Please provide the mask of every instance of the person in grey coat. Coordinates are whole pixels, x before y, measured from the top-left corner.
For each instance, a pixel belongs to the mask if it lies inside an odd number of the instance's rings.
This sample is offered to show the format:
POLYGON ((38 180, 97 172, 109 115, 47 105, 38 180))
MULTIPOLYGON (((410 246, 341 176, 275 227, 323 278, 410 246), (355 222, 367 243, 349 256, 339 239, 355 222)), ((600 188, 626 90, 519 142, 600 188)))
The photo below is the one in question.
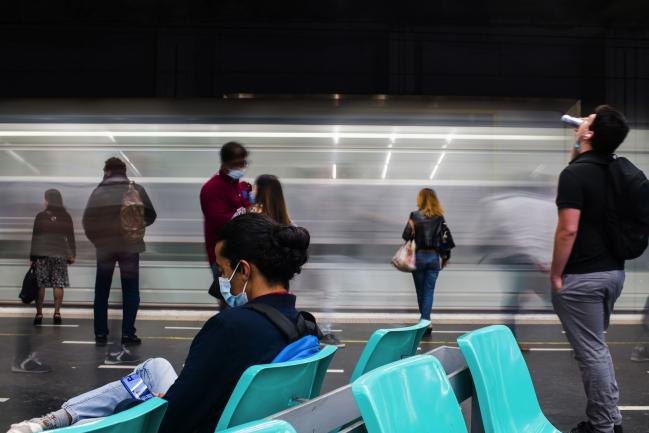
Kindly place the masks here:
POLYGON ((97 266, 95 286, 94 313, 94 328, 96 343, 101 346, 107 343, 108 329, 107 317, 108 301, 115 264, 119 263, 123 300, 122 345, 140 344, 141 340, 136 335, 135 321, 139 305, 139 254, 145 251, 144 228, 152 224, 157 216, 153 206, 144 188, 130 181, 126 175, 126 164, 119 159, 112 157, 105 162, 103 180, 93 191, 88 201, 83 217, 83 225, 86 235, 96 248, 97 266))

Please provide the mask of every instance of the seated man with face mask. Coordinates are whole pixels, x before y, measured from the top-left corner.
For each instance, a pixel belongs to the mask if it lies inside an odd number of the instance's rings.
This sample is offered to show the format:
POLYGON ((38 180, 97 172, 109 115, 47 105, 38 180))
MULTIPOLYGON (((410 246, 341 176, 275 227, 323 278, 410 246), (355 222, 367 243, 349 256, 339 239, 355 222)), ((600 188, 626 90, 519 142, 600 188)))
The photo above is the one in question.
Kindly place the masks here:
POLYGON ((307 260, 307 251, 310 240, 309 233, 303 228, 278 224, 261 214, 246 214, 234 219, 221 230, 215 250, 217 263, 223 272, 219 282, 226 300, 233 306, 208 320, 193 340, 183 369, 178 377, 169 362, 162 358, 149 359, 136 367, 132 375, 71 399, 64 403, 60 410, 12 426, 8 433, 32 433, 66 426, 85 419, 110 416, 120 404, 129 399, 135 398, 142 400, 154 395, 164 397, 169 403, 160 428, 159 433, 212 433, 241 375, 249 366, 272 362, 291 341, 263 312, 271 308, 293 323, 298 323, 301 315, 295 308, 295 296, 288 292, 290 280, 301 271, 301 267, 307 260))

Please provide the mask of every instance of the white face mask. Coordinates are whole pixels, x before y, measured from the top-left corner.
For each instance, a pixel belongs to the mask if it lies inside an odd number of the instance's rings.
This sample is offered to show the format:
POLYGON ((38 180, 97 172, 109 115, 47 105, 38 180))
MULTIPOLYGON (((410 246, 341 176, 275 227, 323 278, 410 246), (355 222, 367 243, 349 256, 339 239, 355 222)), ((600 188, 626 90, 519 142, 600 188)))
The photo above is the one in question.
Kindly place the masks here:
POLYGON ((244 177, 246 170, 244 169, 231 169, 227 172, 228 176, 235 180, 238 180, 244 177))
POLYGON ((246 291, 248 281, 247 279, 245 283, 242 292, 236 296, 231 293, 231 281, 235 274, 241 262, 240 260, 236 266, 230 278, 219 277, 219 289, 226 303, 231 307, 235 307, 243 305, 248 302, 246 291))

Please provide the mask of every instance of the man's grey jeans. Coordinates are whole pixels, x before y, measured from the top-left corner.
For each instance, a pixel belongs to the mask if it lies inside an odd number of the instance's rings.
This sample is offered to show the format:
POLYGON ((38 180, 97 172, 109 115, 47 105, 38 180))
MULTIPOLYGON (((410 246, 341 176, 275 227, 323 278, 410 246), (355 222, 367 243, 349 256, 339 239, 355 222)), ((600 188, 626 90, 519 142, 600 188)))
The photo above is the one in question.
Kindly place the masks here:
POLYGON ((618 408, 619 392, 612 360, 605 338, 604 331, 608 328, 610 316, 613 311, 614 305, 622 290, 625 277, 624 271, 608 271, 583 274, 564 274, 562 291, 552 293, 552 301, 555 311, 560 319, 568 339, 574 350, 574 354, 580 368, 587 401, 586 415, 597 433, 613 433, 613 426, 622 424, 622 417, 618 408))

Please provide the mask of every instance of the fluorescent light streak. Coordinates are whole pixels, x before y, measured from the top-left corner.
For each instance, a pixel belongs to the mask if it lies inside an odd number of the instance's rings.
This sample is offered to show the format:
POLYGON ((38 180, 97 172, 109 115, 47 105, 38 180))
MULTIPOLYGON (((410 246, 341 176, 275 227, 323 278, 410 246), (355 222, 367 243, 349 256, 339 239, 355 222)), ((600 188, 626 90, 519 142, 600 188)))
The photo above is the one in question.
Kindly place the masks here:
POLYGON ((439 165, 435 165, 432 172, 431 173, 430 177, 428 178, 431 180, 433 179, 439 167, 439 165))
POLYGON ((392 153, 390 150, 387 154, 386 158, 385 165, 388 165, 390 162, 392 153))
MULTIPOLYGON (((0 137, 102 137, 107 139, 125 137, 174 138, 228 138, 232 137, 247 138, 328 138, 336 141, 343 138, 360 139, 389 139, 392 135, 388 133, 358 132, 266 132, 244 131, 113 131, 109 132, 95 131, 72 131, 18 130, 8 131, 0 131, 0 137)), ((548 141, 561 142, 565 141, 565 137, 556 135, 508 134, 459 134, 453 136, 453 139, 494 141, 548 141)), ((431 133, 400 133, 393 135, 395 139, 423 140, 440 139, 446 139, 449 134, 431 133)))
POLYGON ((395 140, 396 142, 396 137, 393 133, 392 135, 390 135, 389 139, 391 144, 394 144, 395 140))
POLYGON ((5 152, 7 153, 14 159, 20 163, 24 165, 36 174, 40 174, 41 173, 39 169, 34 166, 27 161, 16 152, 10 149, 6 149, 5 152))
POLYGON ((442 152, 436 164, 433 169, 429 178, 431 181, 434 177, 438 170, 440 165, 444 159, 446 154, 446 152, 442 152))
POLYGON ((131 161, 124 152, 120 150, 119 153, 126 161, 131 167, 136 176, 141 177, 142 177, 142 175, 140 171, 137 168, 131 161))
POLYGON ((336 179, 337 177, 337 168, 336 164, 333 164, 332 167, 332 179, 336 179))
POLYGON ((446 143, 447 145, 451 143, 455 136, 454 133, 450 132, 445 138, 446 143))
POLYGON ((382 179, 386 179, 388 167, 388 164, 385 164, 383 167, 382 173, 381 176, 382 179))

